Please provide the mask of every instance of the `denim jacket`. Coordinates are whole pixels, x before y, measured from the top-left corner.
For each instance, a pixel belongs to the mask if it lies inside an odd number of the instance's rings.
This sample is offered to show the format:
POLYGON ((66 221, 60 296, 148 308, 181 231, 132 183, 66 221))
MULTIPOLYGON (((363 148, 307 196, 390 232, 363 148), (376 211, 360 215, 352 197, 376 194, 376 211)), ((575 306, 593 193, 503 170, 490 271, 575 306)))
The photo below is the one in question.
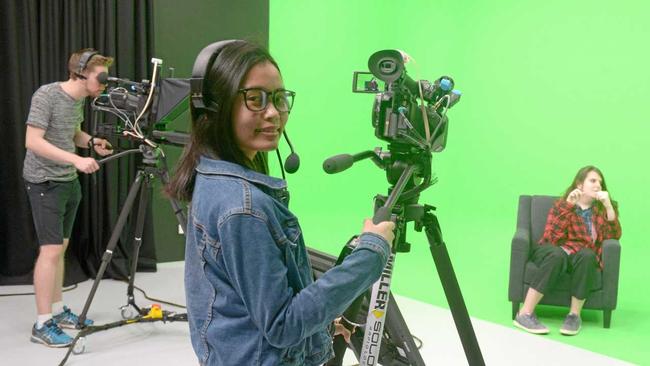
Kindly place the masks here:
POLYGON ((287 209, 288 195, 285 181, 262 174, 229 162, 202 157, 198 166, 186 237, 185 282, 188 315, 192 345, 202 365, 321 365, 333 356, 332 342, 328 327, 357 297, 379 278, 389 256, 389 244, 379 235, 365 233, 360 236, 357 247, 342 264, 331 269, 314 282, 311 266, 297 218, 287 209))

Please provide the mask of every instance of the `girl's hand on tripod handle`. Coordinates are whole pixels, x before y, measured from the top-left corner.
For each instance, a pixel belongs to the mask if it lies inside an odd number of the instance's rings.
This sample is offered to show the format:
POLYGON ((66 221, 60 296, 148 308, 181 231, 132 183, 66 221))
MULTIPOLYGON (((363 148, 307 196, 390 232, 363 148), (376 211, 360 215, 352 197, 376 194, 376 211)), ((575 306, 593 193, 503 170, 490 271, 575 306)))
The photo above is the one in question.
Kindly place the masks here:
POLYGON ((375 226, 371 219, 365 219, 364 224, 362 232, 368 232, 373 233, 379 235, 385 239, 391 247, 395 236, 394 234, 395 224, 391 221, 387 221, 381 222, 375 226))
POLYGON ((334 336, 340 335, 344 337, 345 341, 350 344, 350 338, 352 334, 356 331, 356 327, 354 327, 351 331, 346 328, 345 327, 341 322, 341 318, 338 318, 334 320, 334 324, 335 328, 334 336))
POLYGON ((79 156, 77 160, 74 163, 75 168, 80 171, 87 174, 90 174, 98 170, 99 170, 99 165, 96 160, 90 157, 83 157, 79 156))

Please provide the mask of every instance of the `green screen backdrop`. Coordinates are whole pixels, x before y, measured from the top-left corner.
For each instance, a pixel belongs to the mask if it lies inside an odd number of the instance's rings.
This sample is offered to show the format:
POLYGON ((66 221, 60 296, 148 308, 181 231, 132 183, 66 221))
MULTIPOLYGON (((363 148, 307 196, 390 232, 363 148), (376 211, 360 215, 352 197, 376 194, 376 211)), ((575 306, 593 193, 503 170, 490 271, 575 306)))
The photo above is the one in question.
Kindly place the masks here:
MULTIPOLYGON (((440 182, 423 193, 419 202, 436 206, 443 233, 470 315, 511 327, 510 306, 507 296, 510 245, 515 229, 519 194, 562 194, 579 168, 593 163, 604 172, 612 197, 619 202, 623 236, 618 309, 613 312, 611 329, 603 329, 601 312, 585 310, 583 331, 576 337, 561 337, 557 331, 567 310, 542 307, 537 312, 552 330, 550 338, 636 363, 649 364, 650 323, 647 267, 650 255, 645 233, 650 175, 648 168, 650 53, 650 3, 643 1, 596 2, 587 0, 530 2, 518 1, 330 1, 272 0, 270 6, 270 49, 282 69, 286 87, 298 92, 287 130, 303 162, 298 174, 287 177, 292 195, 291 207, 300 219, 308 245, 336 255, 350 236, 361 231, 363 217, 372 217, 372 198, 377 193, 386 194, 387 184, 384 173, 367 160, 342 173, 327 176, 321 168, 324 159, 334 154, 358 152, 386 144, 375 138, 370 119, 373 95, 351 93, 352 71, 367 70, 367 58, 375 51, 393 48, 404 50, 416 61, 406 65, 412 78, 433 80, 442 75, 451 75, 464 96, 448 114, 450 121, 447 148, 435 156, 433 168, 440 182)), ((410 230, 406 236, 413 250, 397 257, 393 289, 395 293, 440 306, 448 306, 423 233, 410 230)))

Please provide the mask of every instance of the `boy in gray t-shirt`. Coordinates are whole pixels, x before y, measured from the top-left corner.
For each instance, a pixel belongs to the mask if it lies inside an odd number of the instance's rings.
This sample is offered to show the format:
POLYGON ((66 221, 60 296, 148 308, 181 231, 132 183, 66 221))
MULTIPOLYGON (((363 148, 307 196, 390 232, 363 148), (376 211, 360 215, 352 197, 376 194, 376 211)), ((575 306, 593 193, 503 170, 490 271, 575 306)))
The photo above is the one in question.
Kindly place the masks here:
POLYGON ((34 285, 38 318, 32 329, 31 340, 52 347, 67 347, 73 340, 60 327, 75 327, 79 318, 62 301, 63 263, 77 208, 81 198, 81 191, 77 176, 77 170, 89 174, 99 170, 98 162, 90 157, 83 157, 76 154, 76 147, 85 148, 93 147, 98 154, 104 156, 112 153, 112 147, 105 139, 93 138, 82 130, 84 100, 88 96, 96 97, 105 89, 98 79, 99 73, 106 73, 113 60, 91 49, 83 49, 71 55, 68 64, 70 78, 66 81, 43 85, 33 95, 26 126, 26 151, 23 174, 32 212, 33 219, 40 247, 39 255, 34 268, 34 285))

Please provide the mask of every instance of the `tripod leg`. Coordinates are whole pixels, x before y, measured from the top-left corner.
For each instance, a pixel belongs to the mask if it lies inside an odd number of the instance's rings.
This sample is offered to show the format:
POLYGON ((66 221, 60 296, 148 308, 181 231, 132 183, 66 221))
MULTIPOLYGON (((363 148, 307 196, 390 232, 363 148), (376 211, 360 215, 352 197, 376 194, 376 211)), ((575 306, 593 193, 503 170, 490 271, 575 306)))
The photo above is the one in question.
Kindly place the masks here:
POLYGON ((442 239, 442 235, 438 221, 434 214, 428 213, 424 213, 423 223, 425 227, 425 232, 430 246, 430 250, 436 266, 454 321, 461 340, 468 363, 472 366, 477 365, 485 365, 471 321, 459 287, 447 249, 442 239))
POLYGON ((82 312, 79 316, 79 322, 76 327, 82 328, 84 323, 90 306, 92 302, 99 284, 108 265, 112 257, 112 253, 116 246, 133 204, 142 184, 142 180, 144 176, 144 172, 138 171, 136 178, 129 192, 116 224, 112 232, 111 237, 104 253, 100 267, 97 273, 90 292, 86 301, 82 312))
POLYGON ((140 314, 141 312, 140 308, 135 304, 134 295, 134 280, 137 269, 139 254, 142 242, 142 235, 144 226, 144 222, 150 195, 150 177, 145 177, 144 184, 141 184, 140 195, 133 245, 133 250, 131 258, 131 263, 129 277, 129 282, 127 290, 127 298, 128 304, 132 305, 140 314))
MULTIPOLYGON (((179 224, 184 232, 186 232, 187 218, 180 202, 172 198, 169 198, 174 213, 176 217, 179 224)), ((161 170, 159 172, 159 176, 161 181, 163 185, 167 185, 169 182, 169 176, 166 157, 163 153, 161 158, 162 166, 161 170)))
POLYGON ((181 205, 177 200, 170 198, 169 200, 175 215, 179 224, 184 232, 186 232, 187 220, 187 218, 181 205))
POLYGON ((424 366, 425 364, 421 356, 410 332, 391 292, 389 299, 386 320, 386 330, 390 333, 393 343, 402 348, 410 365, 424 366))

